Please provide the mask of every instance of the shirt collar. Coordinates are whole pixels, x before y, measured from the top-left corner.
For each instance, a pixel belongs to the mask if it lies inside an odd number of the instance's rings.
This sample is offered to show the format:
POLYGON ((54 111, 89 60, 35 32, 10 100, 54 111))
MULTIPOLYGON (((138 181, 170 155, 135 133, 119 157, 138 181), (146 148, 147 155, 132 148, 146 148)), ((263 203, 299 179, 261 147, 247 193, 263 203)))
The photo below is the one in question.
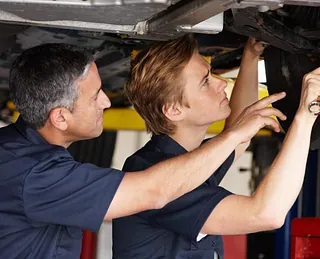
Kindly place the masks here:
POLYGON ((18 119, 15 123, 15 126, 18 130, 24 137, 30 141, 35 144, 48 144, 46 140, 35 130, 28 125, 23 119, 20 115, 18 119))
POLYGON ((168 154, 175 155, 175 156, 187 153, 187 150, 183 147, 177 142, 169 136, 167 135, 153 135, 151 139, 151 142, 155 144, 162 152, 168 154))

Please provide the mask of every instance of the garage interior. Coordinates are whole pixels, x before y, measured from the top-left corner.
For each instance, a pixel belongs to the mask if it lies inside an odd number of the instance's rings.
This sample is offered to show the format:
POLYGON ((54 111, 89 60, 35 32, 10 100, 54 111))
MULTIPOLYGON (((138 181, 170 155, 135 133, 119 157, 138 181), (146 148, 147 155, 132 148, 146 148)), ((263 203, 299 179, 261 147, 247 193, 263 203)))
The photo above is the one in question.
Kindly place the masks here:
MULTIPOLYGON (((9 97, 7 80, 11 63, 23 50, 41 44, 50 42, 76 44, 97 49, 102 54, 97 62, 103 85, 103 89, 111 100, 113 107, 104 111, 104 133, 99 137, 92 140, 76 142, 68 148, 76 161, 92 163, 101 167, 112 167, 121 169, 125 159, 141 147, 150 139, 150 135, 146 134, 144 122, 134 110, 123 93, 123 87, 126 81, 134 53, 157 41, 167 40, 185 33, 194 33, 199 45, 200 53, 211 63, 212 73, 225 79, 228 83, 227 93, 230 97, 236 79, 243 49, 248 36, 254 37, 268 45, 259 63, 259 99, 279 91, 287 91, 287 98, 275 105, 288 116, 288 120, 282 123, 282 133, 276 133, 267 128, 258 133, 243 157, 232 166, 221 185, 238 194, 251 195, 268 170, 280 148, 286 131, 289 127, 299 103, 301 81, 304 74, 320 66, 320 1, 253 0, 239 1, 208 0, 198 1, 135 1, 135 5, 127 1, 116 2, 108 1, 46 1, 4 1, 0 0, 0 128, 13 123, 19 115, 9 97), (196 13, 203 18, 196 17, 190 18, 192 13, 196 13), (105 15, 106 9, 111 15, 105 15), (132 15, 126 15, 129 9, 132 15)), ((301 193, 287 216, 284 226, 277 230, 237 236, 224 236, 225 252, 225 259, 295 259, 320 258, 320 159, 318 151, 320 147, 320 123, 318 119, 313 130, 306 175, 301 193)), ((81 259, 112 259, 111 223, 103 223, 98 234, 84 230, 81 259)), ((222 132, 224 121, 212 125, 209 129, 207 137, 212 137, 222 132)))

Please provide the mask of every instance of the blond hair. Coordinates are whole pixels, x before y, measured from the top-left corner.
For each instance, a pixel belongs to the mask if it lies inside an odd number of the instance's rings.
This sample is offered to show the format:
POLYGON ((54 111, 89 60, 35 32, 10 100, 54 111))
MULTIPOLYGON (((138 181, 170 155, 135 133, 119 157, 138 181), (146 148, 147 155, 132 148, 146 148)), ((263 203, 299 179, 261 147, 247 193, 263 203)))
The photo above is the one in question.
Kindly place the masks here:
POLYGON ((166 134, 172 134, 176 130, 175 125, 163 114, 163 108, 167 105, 178 103, 183 105, 187 105, 184 99, 182 71, 188 63, 197 49, 197 45, 195 40, 192 36, 188 34, 179 38, 165 42, 160 42, 155 44, 148 49, 139 52, 134 60, 133 60, 129 78, 126 84, 125 89, 128 98, 136 110, 145 121, 147 131, 155 135, 166 134))

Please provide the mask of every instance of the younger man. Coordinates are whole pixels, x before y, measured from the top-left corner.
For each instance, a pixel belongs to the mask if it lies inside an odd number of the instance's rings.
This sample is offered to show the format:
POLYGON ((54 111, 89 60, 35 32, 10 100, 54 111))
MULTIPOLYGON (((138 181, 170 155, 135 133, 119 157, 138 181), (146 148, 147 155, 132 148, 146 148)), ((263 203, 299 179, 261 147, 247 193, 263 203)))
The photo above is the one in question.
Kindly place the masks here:
MULTIPOLYGON (((303 181, 311 131, 315 117, 308 112, 308 104, 320 95, 320 84, 313 78, 318 78, 320 70, 315 70, 304 79, 300 108, 279 154, 269 172, 252 197, 234 195, 218 185, 231 165, 245 150, 249 144, 250 138, 243 141, 204 184, 158 210, 151 210, 127 217, 120 218, 113 221, 113 258, 119 259, 137 258, 142 259, 185 258, 202 259, 223 258, 222 234, 240 234, 275 229, 282 225, 286 215, 299 193, 303 181), (291 184, 287 184, 290 178, 291 184)), ((188 36, 152 46, 149 50, 139 53, 133 65, 127 87, 128 96, 138 113, 144 118, 148 131, 152 133, 152 139, 141 149, 126 160, 123 170, 128 171, 142 170, 164 160, 192 151, 201 145, 208 128, 213 122, 226 119, 226 131, 237 126, 239 115, 251 113, 257 121, 263 116, 269 116, 274 107, 252 112, 259 107, 263 107, 271 96, 258 102, 257 62, 264 47, 250 38, 244 50, 240 72, 230 103, 225 94, 226 82, 211 76, 210 66, 199 54, 194 40, 188 36)), ((278 110, 275 114, 282 119, 286 117, 278 110)), ((217 151, 216 158, 220 157, 221 153, 217 151)), ((224 142, 226 146, 231 144, 224 142)))

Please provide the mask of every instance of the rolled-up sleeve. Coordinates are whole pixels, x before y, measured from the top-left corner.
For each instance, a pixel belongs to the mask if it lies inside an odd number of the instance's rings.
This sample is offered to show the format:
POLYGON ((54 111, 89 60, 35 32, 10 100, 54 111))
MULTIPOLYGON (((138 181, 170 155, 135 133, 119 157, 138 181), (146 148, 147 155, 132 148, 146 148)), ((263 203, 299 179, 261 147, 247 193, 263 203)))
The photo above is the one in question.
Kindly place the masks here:
POLYGON ((91 164, 82 164, 77 162, 71 159, 54 159, 50 161, 40 162, 31 170, 25 179, 23 187, 23 196, 25 213, 30 220, 51 224, 56 224, 81 228, 93 231, 98 231, 113 198, 124 175, 122 171, 109 168, 100 168, 91 164))

